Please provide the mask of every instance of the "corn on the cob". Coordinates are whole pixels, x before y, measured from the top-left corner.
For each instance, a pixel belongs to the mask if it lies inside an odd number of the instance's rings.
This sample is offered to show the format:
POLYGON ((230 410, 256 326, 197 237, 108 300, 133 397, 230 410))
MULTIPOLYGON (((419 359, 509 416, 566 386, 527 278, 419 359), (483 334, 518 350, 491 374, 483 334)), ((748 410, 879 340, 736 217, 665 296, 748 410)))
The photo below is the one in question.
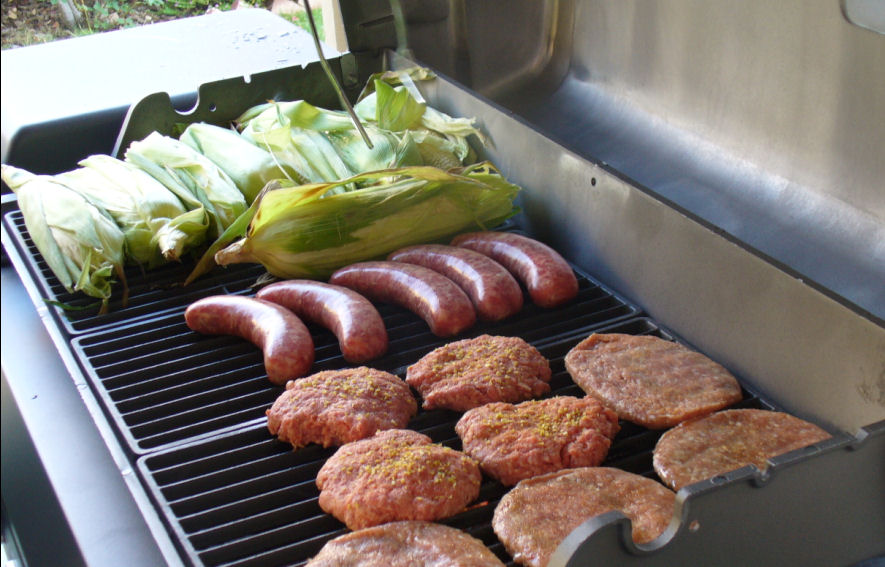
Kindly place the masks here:
POLYGON ((518 212, 513 202, 520 188, 506 181, 490 164, 483 163, 455 173, 424 166, 371 172, 333 183, 296 186, 290 183, 266 193, 253 204, 254 213, 244 238, 219 251, 214 258, 219 265, 243 262, 260 262, 273 275, 285 278, 324 278, 343 265, 384 255, 403 246, 447 238, 461 231, 493 227, 518 212), (341 185, 374 182, 378 184, 343 193, 333 193, 341 185))
POLYGON ((70 293, 81 291, 102 301, 102 312, 106 311, 112 292, 112 283, 116 277, 124 285, 123 298, 125 303, 127 292, 124 266, 124 235, 109 214, 84 196, 50 176, 35 174, 3 164, 1 177, 16 194, 28 233, 44 259, 63 287, 70 293))

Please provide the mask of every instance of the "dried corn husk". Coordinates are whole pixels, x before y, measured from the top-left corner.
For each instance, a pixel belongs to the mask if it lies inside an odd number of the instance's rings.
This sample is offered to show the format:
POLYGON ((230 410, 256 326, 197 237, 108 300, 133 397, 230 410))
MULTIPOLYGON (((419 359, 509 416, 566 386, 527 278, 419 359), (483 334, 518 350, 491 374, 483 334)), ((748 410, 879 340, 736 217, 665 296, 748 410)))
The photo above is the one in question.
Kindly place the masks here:
POLYGON ((78 291, 102 300, 102 312, 106 311, 116 277, 124 287, 124 303, 126 299, 126 280, 124 272, 124 235, 108 213, 85 197, 50 176, 34 174, 2 164, 2 178, 15 193, 29 234, 43 258, 64 288, 70 293, 78 291))
POLYGON ((253 204, 253 214, 244 238, 220 250, 214 257, 219 265, 243 262, 261 263, 273 275, 284 278, 325 278, 342 265, 383 256, 402 246, 447 238, 459 232, 493 227, 518 212, 513 202, 520 188, 506 181, 490 164, 484 162, 455 173, 424 166, 371 172, 338 182, 295 186, 290 184, 267 192, 253 204), (343 193, 333 192, 342 184, 378 182, 374 185, 343 193))

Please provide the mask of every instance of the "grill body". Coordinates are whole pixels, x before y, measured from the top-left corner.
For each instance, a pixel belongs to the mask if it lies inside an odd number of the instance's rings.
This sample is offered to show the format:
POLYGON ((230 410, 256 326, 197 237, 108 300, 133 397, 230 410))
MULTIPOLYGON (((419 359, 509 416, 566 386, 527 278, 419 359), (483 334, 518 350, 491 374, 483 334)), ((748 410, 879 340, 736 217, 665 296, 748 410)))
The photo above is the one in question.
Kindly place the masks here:
MULTIPOLYGON (((562 544, 553 564, 666 565, 729 561, 743 565, 848 565, 885 553, 885 401, 885 328, 881 322, 880 251, 857 234, 879 234, 878 202, 865 180, 882 165, 852 158, 866 169, 853 193, 816 195, 814 183, 728 139, 731 130, 700 144, 691 129, 716 109, 701 100, 695 117, 659 76, 647 76, 649 89, 634 91, 644 69, 632 66, 620 76, 617 56, 625 48, 609 32, 631 24, 649 34, 625 34, 635 41, 657 37, 654 21, 711 19, 706 31, 724 25, 719 4, 687 10, 678 3, 660 3, 656 20, 637 3, 521 2, 506 11, 496 2, 405 2, 413 60, 394 56, 392 19, 386 2, 342 2, 350 52, 329 61, 347 91, 354 96, 369 74, 386 66, 431 65, 443 75, 421 90, 429 104, 453 115, 473 116, 495 142, 487 157, 524 190, 519 200, 524 213, 504 229, 525 232, 552 245, 571 261, 580 277, 580 297, 562 309, 544 310, 530 304, 513 320, 476 326, 466 334, 518 334, 539 348, 552 362, 554 393, 581 395, 563 370, 562 356, 592 331, 650 334, 687 343, 732 369, 745 389, 741 406, 785 410, 822 425, 835 435, 830 441, 776 459, 765 476, 749 467, 682 489, 674 522, 661 538, 643 547, 631 543, 628 520, 615 512, 587 521, 562 544), (814 207, 818 197, 852 204, 840 213, 854 229, 835 246, 853 253, 823 248, 819 266, 806 257, 824 237, 819 226, 790 246, 777 245, 811 221, 833 221, 814 207), (813 189, 798 216, 780 215, 790 199, 770 201, 770 217, 744 207, 748 185, 761 180, 763 194, 782 173, 793 190, 813 189), (753 160, 765 174, 721 193, 740 160, 753 160), (525 39, 513 47, 514 33, 525 39)), ((129 307, 112 300, 111 314, 99 318, 90 309, 65 313, 44 299, 86 307, 86 298, 64 294, 36 252, 12 198, 3 197, 4 498, 23 548, 37 549, 42 529, 57 534, 58 549, 45 551, 49 560, 64 556, 66 564, 112 565, 124 556, 131 565, 299 565, 345 528, 318 508, 315 474, 331 450, 308 447, 295 452, 268 435, 263 414, 280 391, 263 377, 260 351, 238 338, 200 336, 187 330, 182 315, 190 301, 216 293, 251 294, 262 269, 248 265, 214 272, 185 289, 178 286, 189 267, 169 266, 147 274, 131 273, 129 307), (30 516, 22 486, 48 495, 30 516), (10 452, 7 438, 32 440, 10 452), (72 461, 85 470, 68 474, 72 461), (19 320, 25 334, 10 329, 19 320)), ((260 99, 302 97, 324 106, 335 104, 312 63, 201 83, 197 93, 185 93, 186 113, 167 94, 145 96, 100 137, 108 153, 150 129, 169 130, 175 122, 228 119, 260 99)), ((442 342, 412 313, 388 305, 380 306, 392 341, 389 354, 371 365, 403 376, 406 366, 442 342)), ((605 463, 652 477, 651 452, 660 433, 624 424, 605 463)), ((490 529, 491 513, 504 488, 486 480, 477 506, 445 521, 484 540, 505 562, 510 560, 490 529)), ((420 412, 409 426, 455 448, 454 412, 420 412)), ((316 371, 344 365, 331 332, 311 326, 317 349, 316 371)), ((42 162, 26 136, 18 138, 12 158, 58 170, 73 166, 64 160, 42 162)), ((842 40, 872 60, 883 53, 881 45, 851 31, 842 40)), ((74 116, 47 130, 58 144, 67 144, 84 117, 74 116)), ((765 12, 762 4, 748 1, 735 16, 741 30, 765 12)), ((659 64, 674 65, 674 40, 661 38, 659 64)), ((792 165, 815 154, 807 143, 791 150, 792 165)), ((875 95, 884 91, 866 76, 856 79, 875 95)), ((863 127, 859 136, 874 141, 882 132, 863 127)), ((828 18, 816 4, 808 18, 828 18)), ((785 133, 766 133, 769 144, 785 133)), ((869 112, 882 109, 874 95, 869 112)))

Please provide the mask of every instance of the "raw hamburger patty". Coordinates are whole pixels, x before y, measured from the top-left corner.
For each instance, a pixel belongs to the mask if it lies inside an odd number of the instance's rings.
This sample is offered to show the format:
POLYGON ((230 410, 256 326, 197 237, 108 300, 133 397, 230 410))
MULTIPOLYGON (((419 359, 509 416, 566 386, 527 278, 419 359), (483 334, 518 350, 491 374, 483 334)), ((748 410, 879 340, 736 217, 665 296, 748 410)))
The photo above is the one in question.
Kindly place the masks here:
POLYGON ((482 335, 475 338, 455 341, 433 350, 407 369, 406 382, 417 390, 422 396, 424 409, 446 408, 461 412, 490 402, 516 402, 537 397, 550 391, 551 370, 548 362, 538 350, 521 338, 482 335))
POLYGON ((478 464, 471 458, 463 453, 441 445, 432 443, 429 437, 411 430, 396 429, 379 432, 373 437, 344 445, 322 465, 315 482, 320 490, 319 503, 323 510, 333 515, 353 530, 398 520, 415 520, 432 521, 450 516, 461 511, 478 496, 482 476, 478 464))
POLYGON ((323 371, 287 383, 286 389, 266 412, 269 431, 282 441, 291 443, 295 449, 312 442, 325 446, 339 445, 372 436, 379 430, 405 427, 411 417, 417 413, 417 403, 407 384, 394 374, 366 367, 323 371))
POLYGON ((310 567, 352 567, 372 565, 388 567, 452 567, 456 566, 493 567, 505 565, 481 541, 458 529, 435 523, 415 521, 399 521, 363 529, 345 534, 327 542, 317 555, 306 564, 310 567))
POLYGON ((575 529, 588 519, 610 511, 620 511, 631 520, 633 538, 636 543, 649 542, 663 532, 674 514, 675 493, 654 480, 618 469, 605 467, 588 467, 565 470, 536 477, 522 481, 501 499, 494 512, 492 524, 494 532, 517 563, 534 567, 545 567, 558 545, 575 529))
POLYGON ((662 435, 654 449, 653 464, 656 472, 663 481, 674 490, 751 464, 764 471, 768 466, 767 459, 830 438, 830 434, 816 425, 785 413, 753 409, 724 410, 699 419, 683 423, 662 435))
POLYGON ((462 440, 464 452, 477 460, 485 473, 509 487, 526 478, 567 468, 597 466, 605 459, 613 438, 619 430, 617 415, 596 399, 590 396, 582 398, 560 396, 547 399, 528 401, 515 405, 507 403, 493 403, 469 410, 456 424, 456 431, 462 440))
POLYGON ((723 367, 703 355, 677 343, 651 336, 616 334, 593 334, 571 349, 565 358, 565 365, 573 380, 587 393, 597 397, 616 411, 620 418, 653 429, 667 428, 691 418, 703 416, 742 400, 741 388, 736 379, 723 367))

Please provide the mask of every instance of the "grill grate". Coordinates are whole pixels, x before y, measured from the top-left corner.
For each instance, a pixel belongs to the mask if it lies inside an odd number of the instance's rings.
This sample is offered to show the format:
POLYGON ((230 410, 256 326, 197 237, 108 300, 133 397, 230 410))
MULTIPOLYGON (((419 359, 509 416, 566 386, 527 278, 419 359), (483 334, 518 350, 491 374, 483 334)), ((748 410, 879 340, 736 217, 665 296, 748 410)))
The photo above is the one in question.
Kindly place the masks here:
MULTIPOLYGON (((207 295, 216 288, 212 288, 179 296, 170 296, 163 313, 155 317, 73 338, 72 344, 85 375, 102 400, 132 452, 138 454, 264 418, 264 413, 279 393, 279 389, 266 379, 261 351, 242 339, 230 336, 204 336, 187 329, 182 313, 194 295, 207 295)), ((568 332, 588 332, 598 325, 638 315, 638 310, 582 275, 578 297, 564 308, 549 310, 539 308, 528 301, 522 312, 515 319, 493 324, 478 324, 458 338, 487 333, 521 336, 531 342, 568 332)), ((412 313, 393 305, 378 305, 389 334, 389 355, 369 363, 372 367, 393 372, 447 341, 431 334, 425 322, 412 313)), ((337 340, 330 331, 309 324, 316 348, 315 371, 347 366, 340 353, 337 340)))
MULTIPOLYGON (((181 547, 182 554, 192 565, 249 567, 256 566, 301 564, 318 552, 325 542, 347 531, 344 525, 319 508, 315 476, 324 462, 336 449, 310 445, 296 451, 271 436, 263 420, 246 428, 207 440, 156 452, 139 459, 138 468, 181 547)), ((623 421, 604 464, 653 477, 652 450, 662 432, 649 430, 623 421)), ((490 527, 494 507, 507 490, 498 482, 485 479, 477 502, 470 509, 441 522, 462 529, 480 539, 505 562, 511 561, 490 527)), ((584 395, 565 370, 563 359, 568 350, 585 337, 583 331, 534 343, 550 361, 553 372, 550 395, 584 395)), ((453 428, 461 414, 445 410, 420 411, 408 426, 429 436, 435 441, 459 450, 461 444, 453 428)), ((600 332, 623 332, 672 338, 649 319, 635 318, 599 329, 600 332)), ((758 399, 746 394, 740 407, 762 407, 758 399)))
MULTIPOLYGON (((249 294, 264 271, 260 266, 244 265, 214 272, 186 288, 180 286, 190 267, 186 265, 172 265, 153 270, 148 275, 130 269, 130 302, 124 309, 114 297, 109 315, 98 316, 95 307, 73 312, 52 308, 54 320, 117 435, 129 451, 149 495, 171 533, 183 559, 194 566, 256 566, 301 564, 318 552, 326 541, 346 532, 344 526, 319 508, 315 476, 335 448, 306 447, 296 451, 272 437, 266 429, 265 411, 282 391, 266 379, 260 349, 237 337, 200 335, 188 329, 182 313, 193 300, 213 294, 249 294)), ((536 346, 552 363, 551 395, 584 395, 564 370, 563 359, 570 348, 593 331, 644 334, 675 338, 614 293, 578 270, 579 297, 560 309, 541 309, 528 300, 519 315, 499 323, 480 323, 457 338, 488 334, 519 336, 536 346)), ((425 322, 412 313, 393 305, 379 305, 390 339, 389 354, 369 365, 404 376, 406 366, 447 341, 431 334, 425 322)), ((30 240, 19 210, 4 215, 4 224, 31 276, 46 299, 76 307, 91 307, 94 299, 64 292, 30 240)), ((652 477, 651 453, 660 433, 623 422, 605 464, 652 477)), ((511 561, 490 527, 494 507, 506 491, 499 483, 486 479, 476 505, 444 522, 478 537, 506 562, 511 561)), ((461 449, 454 426, 461 414, 444 410, 420 411, 408 426, 429 436, 436 442, 461 449)), ((317 349, 313 372, 346 366, 332 332, 308 324, 317 349)), ((759 407, 763 402, 745 392, 744 406, 759 407)))

